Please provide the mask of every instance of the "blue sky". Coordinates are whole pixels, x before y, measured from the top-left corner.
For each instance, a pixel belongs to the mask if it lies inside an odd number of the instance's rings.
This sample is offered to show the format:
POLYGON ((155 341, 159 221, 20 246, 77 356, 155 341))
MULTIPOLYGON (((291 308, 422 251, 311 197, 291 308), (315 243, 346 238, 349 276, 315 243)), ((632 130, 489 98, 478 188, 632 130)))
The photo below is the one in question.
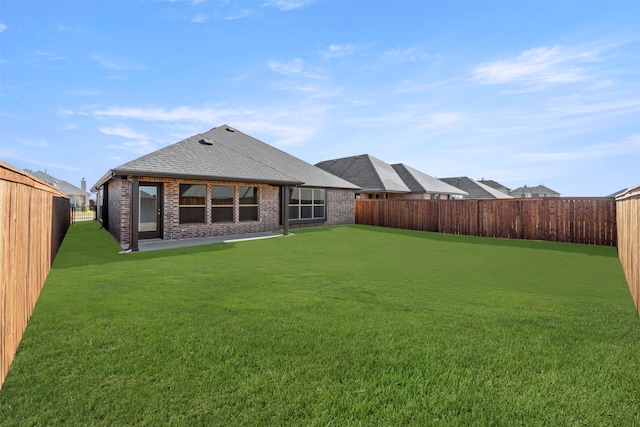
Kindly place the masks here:
POLYGON ((390 163, 405 163, 435 177, 465 176, 495 180, 511 188, 543 184, 567 196, 603 196, 640 183, 640 1, 479 1, 309 1, 305 0, 219 1, 66 1, 0 0, 0 159, 16 167, 40 170, 79 186, 82 177, 92 186, 110 168, 225 123, 310 163, 366 153, 390 163))

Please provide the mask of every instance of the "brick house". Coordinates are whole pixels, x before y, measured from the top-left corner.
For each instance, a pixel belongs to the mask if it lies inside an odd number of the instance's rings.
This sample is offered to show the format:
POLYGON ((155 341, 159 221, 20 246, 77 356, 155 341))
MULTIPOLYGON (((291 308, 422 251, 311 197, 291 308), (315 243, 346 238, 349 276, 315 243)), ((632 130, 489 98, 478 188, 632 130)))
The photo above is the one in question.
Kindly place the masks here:
POLYGON ((469 194, 464 198, 473 199, 495 199, 512 198, 512 196, 506 194, 502 191, 468 177, 448 177, 446 178, 439 178, 443 181, 457 188, 459 188, 467 192, 469 194))
POLYGON ((560 197, 560 193, 557 192, 543 185, 529 187, 525 185, 523 187, 519 187, 511 191, 509 194, 514 197, 519 198, 526 198, 549 197, 560 197))
POLYGON ((369 199, 443 199, 461 198, 468 194, 464 191, 404 164, 389 164, 368 154, 360 155, 323 161, 315 165, 324 170, 349 181, 362 188, 356 192, 358 198, 369 199))
POLYGON ((222 125, 131 161, 108 171, 91 189, 98 194, 98 219, 123 247, 136 251, 139 240, 148 239, 173 240, 260 232, 313 226, 349 224, 354 223, 354 204, 355 192, 359 187, 226 125, 222 125))

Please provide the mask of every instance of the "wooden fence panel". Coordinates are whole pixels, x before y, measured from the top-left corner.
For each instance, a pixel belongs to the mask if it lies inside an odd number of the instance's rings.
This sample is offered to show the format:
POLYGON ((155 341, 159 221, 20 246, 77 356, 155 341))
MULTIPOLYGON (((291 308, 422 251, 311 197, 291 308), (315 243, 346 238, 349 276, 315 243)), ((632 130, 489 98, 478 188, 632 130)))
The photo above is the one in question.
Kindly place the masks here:
POLYGON ((474 199, 452 200, 360 199, 356 201, 356 223, 416 230, 490 237, 581 243, 608 246, 615 246, 617 242, 615 198, 537 198, 533 199, 474 199))
POLYGON ((634 302, 639 315, 640 315, 640 185, 639 185, 628 190, 617 198, 617 219, 618 241, 618 251, 622 267, 634 302))
POLYGON ((69 226, 70 220, 70 206, 68 198, 62 193, 28 174, 3 162, 0 162, 0 326, 0 388, 4 381, 28 321, 37 301, 56 253, 69 226))

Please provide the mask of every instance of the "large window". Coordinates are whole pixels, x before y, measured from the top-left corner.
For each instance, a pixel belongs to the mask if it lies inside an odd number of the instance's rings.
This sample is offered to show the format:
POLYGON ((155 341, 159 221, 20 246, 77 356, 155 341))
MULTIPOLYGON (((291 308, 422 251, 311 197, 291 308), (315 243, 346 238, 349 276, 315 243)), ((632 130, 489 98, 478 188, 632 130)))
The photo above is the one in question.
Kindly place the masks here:
POLYGON ((259 202, 258 195, 258 187, 248 186, 239 186, 239 221, 257 221, 259 218, 259 211, 258 206, 259 202))
POLYGON ((200 223, 205 223, 205 202, 206 186, 201 184, 180 184, 179 189, 179 224, 200 223))
POLYGON ((295 220, 318 219, 325 219, 326 199, 326 192, 324 189, 304 188, 290 188, 289 207, 289 220, 295 220))
POLYGON ((233 222, 234 218, 234 186, 227 186, 213 185, 211 188, 211 222, 233 222))

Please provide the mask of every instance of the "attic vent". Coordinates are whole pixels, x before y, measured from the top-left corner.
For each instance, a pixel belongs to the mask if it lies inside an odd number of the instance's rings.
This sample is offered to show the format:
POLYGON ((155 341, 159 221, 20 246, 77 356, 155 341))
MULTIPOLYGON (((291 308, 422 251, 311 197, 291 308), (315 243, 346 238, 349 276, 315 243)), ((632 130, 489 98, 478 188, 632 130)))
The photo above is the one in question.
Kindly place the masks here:
POLYGON ((208 140, 202 139, 200 139, 199 142, 200 144, 205 145, 212 146, 213 144, 214 143, 208 140))
POLYGON ((231 128, 227 127, 226 130, 226 131, 230 132, 234 132, 236 131, 231 128))

